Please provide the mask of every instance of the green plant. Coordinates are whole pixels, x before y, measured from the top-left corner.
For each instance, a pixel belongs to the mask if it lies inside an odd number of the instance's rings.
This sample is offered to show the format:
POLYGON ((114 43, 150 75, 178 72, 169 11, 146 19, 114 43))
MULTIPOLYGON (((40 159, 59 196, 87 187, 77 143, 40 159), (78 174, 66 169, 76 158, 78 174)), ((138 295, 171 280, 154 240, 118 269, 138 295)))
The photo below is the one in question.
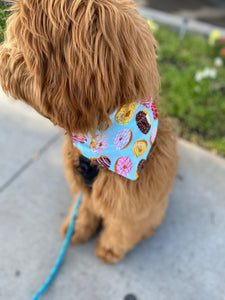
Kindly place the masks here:
POLYGON ((1 5, 0 6, 0 41, 1 43, 4 39, 4 35, 6 20, 8 16, 7 6, 1 5))
POLYGON ((163 103, 168 114, 172 119, 174 127, 181 136, 188 139, 199 143, 204 146, 213 148, 225 155, 225 84, 224 80, 225 76, 225 67, 215 68, 214 63, 215 57, 206 39, 202 36, 194 34, 188 34, 182 39, 180 39, 178 33, 165 27, 161 27, 155 34, 159 44, 158 59, 160 72, 162 79, 162 90, 161 95, 163 103), (195 75, 198 70, 203 70, 205 73, 214 70, 214 76, 203 76, 201 80, 197 83, 195 75))
MULTIPOLYGON (((163 111, 165 106, 165 108, 172 121, 174 127, 178 134, 183 137, 207 147, 215 149, 220 153, 225 155, 225 84, 224 80, 225 76, 225 66, 216 67, 216 74, 215 78, 208 76, 203 76, 199 82, 196 81, 196 72, 200 70, 205 70, 205 68, 214 68, 216 46, 212 45, 210 48, 208 41, 204 37, 194 34, 188 34, 181 40, 178 33, 167 28, 154 25, 154 33, 159 44, 158 56, 159 70, 162 78, 161 105, 158 110, 163 111)), ((3 5, 0 5, 0 42, 3 41, 6 20, 8 12, 3 5)), ((218 38, 218 34, 214 33, 212 37, 212 42, 215 43, 218 38)), ((151 27, 153 22, 149 22, 151 27)))

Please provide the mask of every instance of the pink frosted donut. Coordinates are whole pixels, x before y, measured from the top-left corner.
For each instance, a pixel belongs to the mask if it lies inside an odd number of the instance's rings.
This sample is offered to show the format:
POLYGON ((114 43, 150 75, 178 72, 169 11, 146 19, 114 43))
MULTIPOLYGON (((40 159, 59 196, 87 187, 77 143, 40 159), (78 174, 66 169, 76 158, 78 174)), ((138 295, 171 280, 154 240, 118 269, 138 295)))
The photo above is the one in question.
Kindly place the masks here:
POLYGON ((142 105, 149 109, 150 107, 151 109, 152 101, 152 97, 148 98, 146 98, 142 103, 142 105))
POLYGON ((132 139, 132 135, 133 135, 131 130, 129 129, 124 129, 120 131, 116 134, 116 135, 113 142, 115 150, 122 150, 126 148, 130 143, 132 139))
POLYGON ((129 174, 132 168, 132 163, 131 159, 127 156, 123 156, 123 157, 118 158, 115 164, 114 168, 116 173, 121 175, 125 177, 129 174))
POLYGON ((83 144, 83 143, 87 142, 87 138, 85 136, 72 134, 73 143, 79 143, 83 144))
POLYGON ((151 109, 153 114, 154 120, 157 120, 158 118, 158 114, 156 106, 153 102, 151 105, 151 109))
POLYGON ((98 135, 93 138, 92 139, 91 144, 90 142, 90 147, 89 147, 91 152, 94 153, 99 153, 103 151, 107 148, 108 148, 108 138, 106 136, 100 135, 98 135))
POLYGON ((157 128, 155 127, 154 127, 151 134, 150 138, 150 142, 151 146, 152 146, 155 140, 157 132, 157 128))

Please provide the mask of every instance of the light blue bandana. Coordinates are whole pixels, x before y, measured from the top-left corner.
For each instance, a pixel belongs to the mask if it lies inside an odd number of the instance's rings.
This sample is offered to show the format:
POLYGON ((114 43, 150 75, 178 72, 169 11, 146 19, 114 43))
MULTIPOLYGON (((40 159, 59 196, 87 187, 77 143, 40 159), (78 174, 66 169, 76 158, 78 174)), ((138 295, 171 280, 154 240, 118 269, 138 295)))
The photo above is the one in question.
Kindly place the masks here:
POLYGON ((80 154, 102 166, 130 180, 136 180, 139 176, 152 145, 153 145, 157 132, 158 124, 158 116, 156 107, 150 98, 139 103, 135 102, 128 105, 124 105, 122 106, 110 116, 112 123, 111 127, 102 134, 100 133, 93 137, 88 137, 73 134, 73 144, 80 154))

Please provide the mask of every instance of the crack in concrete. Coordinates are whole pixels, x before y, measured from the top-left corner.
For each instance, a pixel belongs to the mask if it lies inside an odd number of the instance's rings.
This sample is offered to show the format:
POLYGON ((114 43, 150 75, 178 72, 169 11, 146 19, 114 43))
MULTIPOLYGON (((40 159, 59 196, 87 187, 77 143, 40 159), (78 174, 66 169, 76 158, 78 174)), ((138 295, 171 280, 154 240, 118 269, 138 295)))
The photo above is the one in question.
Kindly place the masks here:
POLYGON ((47 151, 49 147, 57 141, 62 135, 62 133, 59 133, 55 135, 43 146, 24 164, 0 187, 0 193, 1 193, 13 183, 23 172, 27 169, 38 159, 39 159, 42 154, 47 151))

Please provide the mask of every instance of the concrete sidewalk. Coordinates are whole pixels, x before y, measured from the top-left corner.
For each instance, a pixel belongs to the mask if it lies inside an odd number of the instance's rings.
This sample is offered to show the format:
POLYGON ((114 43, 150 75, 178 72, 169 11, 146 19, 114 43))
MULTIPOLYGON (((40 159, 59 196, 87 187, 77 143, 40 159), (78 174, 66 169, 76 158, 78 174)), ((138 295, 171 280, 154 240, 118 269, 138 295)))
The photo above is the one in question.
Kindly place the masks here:
POLYGON ((191 0, 187 1, 173 0, 167 1, 169 0, 135 0, 138 4, 143 5, 152 9, 173 14, 174 15, 185 17, 189 19, 196 20, 206 23, 213 24, 220 27, 225 27, 225 0, 191 0))
POLYGON ((138 12, 142 15, 141 16, 147 19, 151 19, 158 23, 159 24, 165 25, 172 29, 181 30, 181 28, 184 28, 189 32, 197 33, 203 35, 207 37, 215 30, 219 30, 220 34, 225 37, 225 27, 222 27, 198 21, 190 18, 187 19, 183 16, 157 10, 144 7, 140 7, 138 12))
MULTIPOLYGON (((80 246, 71 245, 63 265, 55 281, 42 299, 57 300, 122 300, 128 294, 132 293, 140 300, 221 300, 225 299, 225 196, 225 160, 181 139, 178 146, 180 157, 180 163, 165 221, 154 236, 137 247, 120 263, 112 266, 104 265, 94 255, 95 238, 80 246)), ((23 300, 30 299, 46 278, 55 261, 62 243, 59 233, 59 227, 69 208, 71 200, 70 192, 64 177, 61 155, 63 133, 22 103, 6 99, 5 95, 1 92, 0 97, 0 244, 0 300, 23 300)))

